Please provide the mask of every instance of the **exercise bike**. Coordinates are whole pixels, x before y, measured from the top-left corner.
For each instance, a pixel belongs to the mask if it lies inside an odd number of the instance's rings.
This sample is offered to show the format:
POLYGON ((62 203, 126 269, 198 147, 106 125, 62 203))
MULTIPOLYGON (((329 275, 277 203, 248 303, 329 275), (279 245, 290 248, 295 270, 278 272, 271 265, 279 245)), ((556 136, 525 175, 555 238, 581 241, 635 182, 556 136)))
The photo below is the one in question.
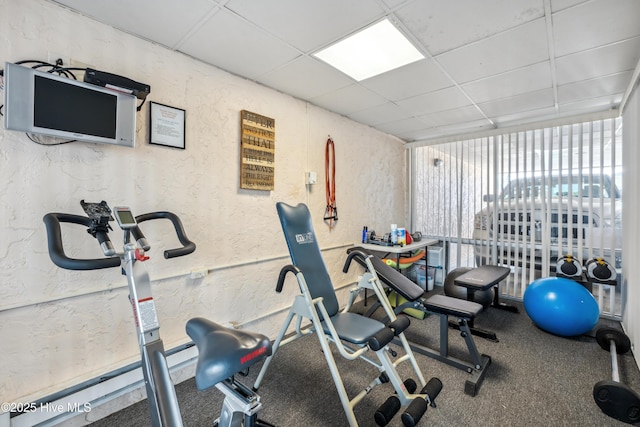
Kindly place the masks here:
MULTIPOLYGON (((163 251, 166 259, 191 254, 197 246, 189 240, 178 217, 170 212, 154 212, 134 217, 130 209, 126 207, 114 207, 112 211, 105 201, 98 203, 87 203, 82 200, 81 205, 88 216, 60 213, 47 213, 43 219, 47 232, 49 257, 58 267, 71 270, 94 270, 106 268, 120 267, 128 282, 129 297, 133 310, 141 356, 141 362, 152 426, 182 426, 183 422, 174 386, 171 380, 162 341, 159 334, 159 324, 155 305, 151 292, 151 283, 143 262, 150 258, 144 254, 151 248, 138 225, 145 221, 160 219, 170 219, 182 247, 163 251), (60 223, 80 224, 87 227, 87 232, 98 240, 105 258, 89 259, 70 258, 64 252, 60 223), (111 229, 109 222, 113 221, 112 212, 124 234, 123 252, 116 252, 108 234, 111 229)), ((197 347, 199 353, 195 377, 198 390, 204 390, 214 386, 225 394, 221 415, 213 424, 218 427, 274 427, 270 424, 257 419, 257 414, 262 406, 258 395, 235 379, 236 374, 245 371, 252 365, 271 355, 272 349, 270 340, 262 334, 230 329, 201 317, 188 320, 186 327, 187 332, 197 347)))

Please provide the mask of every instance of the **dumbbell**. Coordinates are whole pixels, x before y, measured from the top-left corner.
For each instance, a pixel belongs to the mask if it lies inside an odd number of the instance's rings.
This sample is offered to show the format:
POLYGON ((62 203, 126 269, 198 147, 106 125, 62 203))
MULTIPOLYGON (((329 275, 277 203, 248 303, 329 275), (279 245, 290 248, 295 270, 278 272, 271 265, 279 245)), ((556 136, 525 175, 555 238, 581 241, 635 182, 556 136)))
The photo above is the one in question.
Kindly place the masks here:
POLYGON ((640 396, 628 386, 620 382, 619 376, 618 361, 617 354, 623 354, 629 351, 631 344, 629 338, 622 332, 616 329, 610 328, 600 328, 596 333, 596 340, 602 349, 610 351, 612 371, 612 380, 605 380, 597 382, 593 389, 593 396, 596 403, 604 413, 611 417, 615 418, 626 423, 632 424, 640 421, 640 396))

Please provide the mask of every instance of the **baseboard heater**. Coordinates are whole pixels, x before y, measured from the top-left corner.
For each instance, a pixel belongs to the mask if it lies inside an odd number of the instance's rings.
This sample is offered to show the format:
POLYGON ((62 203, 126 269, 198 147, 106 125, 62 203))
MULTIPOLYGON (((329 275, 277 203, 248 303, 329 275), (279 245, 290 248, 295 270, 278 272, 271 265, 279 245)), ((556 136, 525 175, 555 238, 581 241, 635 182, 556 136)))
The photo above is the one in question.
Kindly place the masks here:
MULTIPOLYGON (((0 427, 37 427, 53 426, 87 412, 109 401, 140 388, 144 388, 144 379, 140 362, 136 362, 74 386, 39 399, 32 403, 26 405, 28 410, 23 412, 11 413, 9 417, 4 416, 0 417, 0 427)), ((197 349, 193 343, 188 343, 166 351, 168 365, 171 373, 177 371, 195 363, 198 355, 197 349)))
MULTIPOLYGON (((33 404, 36 410, 22 413, 0 413, 0 427, 45 427, 54 426, 87 412, 87 406, 94 409, 110 401, 140 388, 144 388, 144 379, 140 362, 136 362, 35 401, 33 404)), ((169 370, 173 373, 196 363, 198 355, 197 347, 191 342, 166 351, 169 370)), ((249 323, 288 311, 288 306, 253 320, 249 323)), ((340 290, 349 289, 358 283, 351 282, 335 289, 340 290)), ((302 329, 310 328, 312 324, 308 322, 302 329)), ((292 331, 289 335, 296 334, 292 331)))

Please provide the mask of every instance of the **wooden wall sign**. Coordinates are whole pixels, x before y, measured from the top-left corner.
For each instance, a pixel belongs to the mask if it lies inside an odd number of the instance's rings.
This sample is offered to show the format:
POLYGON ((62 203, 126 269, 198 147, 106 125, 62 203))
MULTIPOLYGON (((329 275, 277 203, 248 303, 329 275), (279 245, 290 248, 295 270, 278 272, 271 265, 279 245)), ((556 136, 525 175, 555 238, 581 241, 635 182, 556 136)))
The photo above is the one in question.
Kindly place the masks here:
POLYGON ((244 110, 241 110, 241 142, 240 187, 243 189, 264 190, 268 191, 274 189, 275 162, 275 120, 261 115, 244 110))

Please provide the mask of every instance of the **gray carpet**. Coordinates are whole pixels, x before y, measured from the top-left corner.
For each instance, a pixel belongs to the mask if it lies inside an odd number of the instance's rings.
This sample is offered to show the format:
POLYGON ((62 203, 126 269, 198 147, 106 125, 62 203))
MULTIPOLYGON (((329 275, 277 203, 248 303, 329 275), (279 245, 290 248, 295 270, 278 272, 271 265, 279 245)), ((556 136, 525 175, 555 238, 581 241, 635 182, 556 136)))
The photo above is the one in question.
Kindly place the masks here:
MULTIPOLYGON (((470 374, 420 354, 416 356, 426 379, 435 376, 443 381, 443 389, 436 402, 437 408, 430 408, 418 426, 616 426, 627 425, 604 415, 592 399, 592 388, 597 381, 611 379, 610 356, 595 341, 592 333, 576 338, 563 338, 546 333, 533 325, 519 303, 520 314, 489 308, 476 319, 476 327, 493 330, 497 335, 499 343, 475 337, 479 351, 493 358, 485 380, 477 396, 473 397, 464 394, 464 383, 470 374)), ((314 334, 279 348, 260 389, 264 408, 259 417, 280 427, 346 426, 347 422, 317 338, 314 334)), ((185 426, 211 426, 219 414, 222 394, 216 389, 198 392, 192 379, 176 386, 185 426)), ((363 361, 346 361, 334 352, 350 397, 365 387, 376 375, 375 369, 363 361)), ((96 426, 137 426, 150 425, 145 400, 91 425, 96 426)), ((394 391, 389 383, 375 388, 356 408, 355 412, 360 426, 375 426, 373 415, 378 406, 394 391)), ((424 320, 413 319, 407 334, 409 339, 431 347, 438 346, 438 318, 430 317, 424 320)), ((619 355, 620 378, 636 391, 640 391, 640 375, 632 354, 619 355)), ((457 331, 450 329, 450 354, 466 361, 464 342, 457 331)), ((251 387, 259 370, 259 366, 253 368, 245 382, 251 387)), ((399 413, 389 425, 402 426, 399 413)), ((614 322, 602 321, 598 326, 620 326, 614 322)), ((407 363, 401 373, 409 368, 407 363)))

